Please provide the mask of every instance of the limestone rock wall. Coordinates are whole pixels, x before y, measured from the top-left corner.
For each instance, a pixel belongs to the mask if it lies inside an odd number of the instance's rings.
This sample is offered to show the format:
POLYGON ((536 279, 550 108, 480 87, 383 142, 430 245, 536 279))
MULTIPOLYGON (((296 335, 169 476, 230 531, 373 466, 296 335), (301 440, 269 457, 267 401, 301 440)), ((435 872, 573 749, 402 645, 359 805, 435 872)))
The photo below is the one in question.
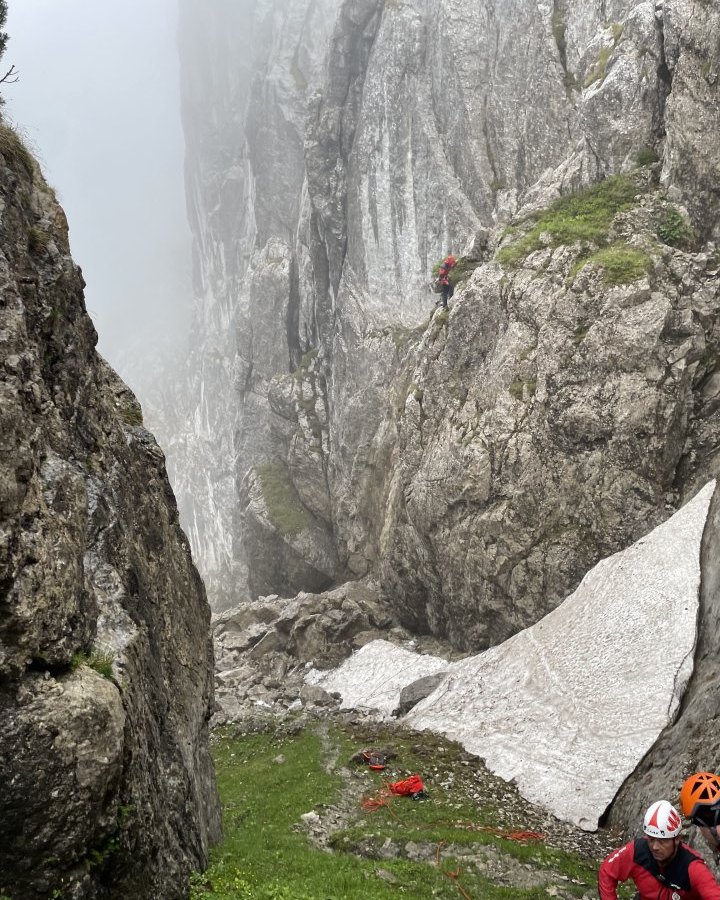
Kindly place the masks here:
POLYGON ((655 229, 668 207, 660 194, 650 189, 634 211, 619 216, 611 240, 629 238, 647 253, 648 273, 627 284, 607 285, 605 270, 590 263, 574 275, 579 249, 546 247, 527 257, 520 269, 504 268, 493 261, 476 269, 448 317, 437 316, 426 333, 401 418, 381 552, 382 582, 407 625, 445 635, 464 649, 494 645, 555 607, 597 560, 634 542, 649 525, 659 524, 700 482, 717 474, 719 459, 709 435, 718 427, 713 375, 718 357, 718 264, 705 253, 685 253, 658 242, 655 229))
POLYGON ((386 600, 408 626, 446 636, 463 650, 484 648, 536 620, 571 591, 589 567, 667 517, 716 467, 711 435, 715 425, 717 176, 715 46, 719 36, 716 10, 700 0, 644 0, 456 3, 451 0, 290 2, 203 6, 184 0, 182 25, 189 191, 197 249, 198 306, 185 453, 173 454, 173 473, 212 600, 218 607, 271 592, 287 596, 370 574, 378 577, 386 600), (596 245, 550 246, 515 270, 492 261, 506 225, 549 205, 556 198, 641 164, 646 175, 633 210, 624 210, 606 239, 636 244, 650 261, 649 270, 627 286, 612 286, 597 266, 579 270, 596 245), (428 317, 433 299, 426 286, 431 265, 446 251, 467 252, 470 277, 448 319, 428 317), (696 231, 692 242, 670 246, 657 231, 669 208, 696 231), (252 53, 237 53, 231 39, 241 20, 252 53))
POLYGON ((65 216, 30 155, 6 124, 0 123, 0 698, 0 893, 16 900, 39 897, 110 898, 185 898, 189 871, 205 864, 209 843, 218 836, 219 818, 206 723, 212 711, 212 660, 207 599, 180 525, 161 450, 143 426, 141 409, 133 395, 95 351, 96 334, 84 307, 82 274, 70 256, 65 216))

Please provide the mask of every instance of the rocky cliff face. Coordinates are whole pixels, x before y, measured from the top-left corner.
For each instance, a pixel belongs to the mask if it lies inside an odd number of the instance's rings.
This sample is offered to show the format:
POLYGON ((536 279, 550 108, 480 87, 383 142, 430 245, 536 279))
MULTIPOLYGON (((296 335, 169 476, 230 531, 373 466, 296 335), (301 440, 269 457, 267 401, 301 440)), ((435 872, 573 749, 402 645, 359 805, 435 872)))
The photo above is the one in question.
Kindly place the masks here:
POLYGON ((377 576, 388 602, 411 627, 448 637, 462 649, 478 649, 503 639, 558 604, 593 562, 625 545, 668 515, 699 482, 715 474, 714 444, 718 224, 717 83, 714 49, 720 34, 719 12, 701 0, 533 3, 526 0, 481 4, 368 2, 214 4, 210 10, 181 2, 190 207, 196 235, 198 304, 188 452, 173 459, 182 506, 216 605, 271 592, 286 596, 369 574, 377 576), (628 176, 599 212, 604 225, 572 231, 538 211, 617 172, 628 176), (464 249, 467 279, 452 312, 429 321, 428 270, 445 251, 464 249), (200 476, 199 452, 210 445, 211 477, 200 476), (617 253, 636 264, 617 272, 617 253), (241 23, 245 52, 235 51, 241 23))
POLYGON ((212 655, 208 638, 209 613, 203 585, 195 569, 167 479, 163 454, 142 423, 141 409, 132 394, 95 351, 96 334, 84 307, 82 274, 70 257, 65 217, 28 152, 7 125, 0 123, 0 443, 0 712, 0 894, 16 900, 39 897, 107 898, 186 897, 188 872, 205 864, 209 842, 218 835, 218 813, 206 723, 212 709, 212 655))
MULTIPOLYGON (((181 3, 189 186, 197 247, 198 307, 187 445, 213 444, 209 483, 221 476, 222 491, 201 484, 197 449, 172 462, 212 597, 219 606, 270 593, 286 597, 354 579, 374 578, 385 606, 402 626, 449 640, 459 651, 479 650, 500 642, 556 607, 593 564, 648 532, 718 472, 719 323, 718 58, 720 11, 706 0, 575 0, 491 2, 338 0, 332 3, 216 4, 208 11, 187 0, 181 3), (449 313, 432 311, 427 282, 432 264, 450 249, 461 256, 462 278, 449 313), (236 51, 237 18, 242 18, 244 51, 236 51)), ((686 702, 710 705, 698 674, 686 702)), ((642 795, 631 786, 626 812, 642 795)))

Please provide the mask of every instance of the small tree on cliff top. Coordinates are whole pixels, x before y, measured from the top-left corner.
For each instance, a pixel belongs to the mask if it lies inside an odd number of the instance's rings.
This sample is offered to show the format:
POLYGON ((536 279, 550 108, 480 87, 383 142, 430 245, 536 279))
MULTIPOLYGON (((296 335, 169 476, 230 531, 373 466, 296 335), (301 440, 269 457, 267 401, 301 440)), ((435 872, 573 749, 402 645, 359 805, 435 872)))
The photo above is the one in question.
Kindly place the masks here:
MULTIPOLYGON (((0 59, 5 51, 8 38, 7 33, 3 30, 6 23, 7 15, 7 0, 0 0, 0 59)), ((17 80, 17 73, 13 65, 0 79, 0 84, 4 82, 11 83, 17 80)))

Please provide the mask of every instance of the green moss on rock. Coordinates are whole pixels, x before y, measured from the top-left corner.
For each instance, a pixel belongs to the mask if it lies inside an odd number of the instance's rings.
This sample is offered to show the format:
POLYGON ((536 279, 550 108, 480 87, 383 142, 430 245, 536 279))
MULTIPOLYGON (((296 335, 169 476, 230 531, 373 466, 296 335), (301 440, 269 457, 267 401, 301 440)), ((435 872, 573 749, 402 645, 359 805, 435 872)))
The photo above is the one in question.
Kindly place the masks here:
POLYGON ((618 213, 633 207, 639 187, 630 175, 613 176, 582 192, 559 199, 548 208, 530 217, 526 222, 534 223, 522 237, 499 250, 496 258, 501 265, 511 268, 518 266, 528 255, 544 246, 557 246, 570 244, 579 241, 593 241, 599 244, 606 240, 612 221, 618 213))
POLYGON ((309 515, 300 498, 286 466, 279 462, 269 462, 256 467, 268 515, 272 524, 283 536, 291 538, 300 534, 309 525, 309 515))
POLYGON ((623 242, 619 242, 601 249, 588 258, 587 263, 592 263, 603 269, 603 278, 606 284, 614 285, 630 283, 643 277, 650 267, 651 259, 643 250, 623 242))

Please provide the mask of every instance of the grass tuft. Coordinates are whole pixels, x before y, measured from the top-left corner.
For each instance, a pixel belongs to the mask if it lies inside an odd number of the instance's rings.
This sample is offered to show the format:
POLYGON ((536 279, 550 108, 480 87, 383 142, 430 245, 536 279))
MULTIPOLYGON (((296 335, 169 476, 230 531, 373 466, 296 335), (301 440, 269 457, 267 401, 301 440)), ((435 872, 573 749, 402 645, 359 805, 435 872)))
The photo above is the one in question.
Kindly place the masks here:
POLYGON ((655 164, 659 161, 658 153, 653 147, 645 147, 638 151, 635 157, 635 162, 638 167, 643 167, 655 164))
POLYGON ((580 268, 587 264, 592 263, 603 269, 603 278, 606 284, 615 285, 630 283, 643 277, 648 272, 651 260, 646 252, 623 242, 619 242, 612 245, 605 247, 583 260, 583 264, 580 268))
POLYGON ((35 169, 35 164, 32 156, 21 139, 15 131, 4 123, 0 125, 0 153, 4 158, 7 164, 13 168, 22 168, 32 181, 34 177, 35 169))
POLYGON ((617 174, 582 192, 559 199, 548 208, 530 218, 535 223, 527 233, 509 245, 500 249, 496 258, 501 265, 511 268, 518 266, 528 255, 546 245, 557 246, 569 244, 579 241, 594 241, 600 243, 606 239, 611 223, 617 213, 629 209, 634 205, 638 187, 630 176, 617 174))
POLYGON ((38 228, 34 227, 28 231, 28 249, 31 255, 36 256, 42 256, 47 252, 51 239, 50 235, 46 232, 38 228))
POLYGON ((93 669, 108 680, 113 680, 113 668, 114 656, 111 652, 94 649, 89 652, 80 651, 74 654, 71 660, 71 670, 74 671, 83 665, 93 669))
POLYGON ((681 249, 688 249, 693 246, 695 239, 693 230, 676 206, 669 204, 666 208, 656 230, 658 237, 669 246, 681 249))

